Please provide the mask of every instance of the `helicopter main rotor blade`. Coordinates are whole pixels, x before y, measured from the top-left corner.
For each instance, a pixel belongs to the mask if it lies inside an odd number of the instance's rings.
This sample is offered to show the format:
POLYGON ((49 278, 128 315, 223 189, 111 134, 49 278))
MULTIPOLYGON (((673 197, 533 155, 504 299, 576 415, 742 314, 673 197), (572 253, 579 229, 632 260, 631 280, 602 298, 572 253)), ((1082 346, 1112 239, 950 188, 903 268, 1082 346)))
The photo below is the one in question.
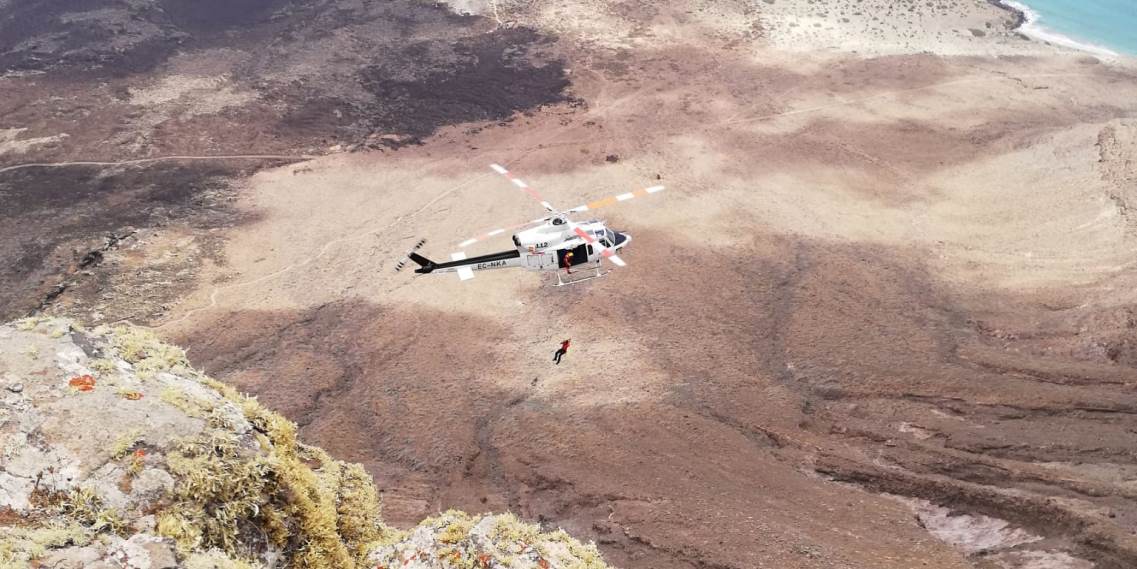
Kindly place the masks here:
POLYGON ((508 179, 516 186, 542 205, 549 213, 557 213, 557 210, 548 202, 534 189, 521 179, 516 177, 508 170, 502 166, 496 163, 489 166, 496 172, 504 176, 508 179))
POLYGON ((575 213, 602 208, 638 197, 643 197, 647 195, 656 193, 665 190, 664 186, 652 186, 647 188, 608 197, 593 201, 583 205, 570 209, 565 213, 575 213))
POLYGON ((511 232, 536 224, 543 223, 550 218, 544 217, 519 224, 511 227, 499 228, 483 233, 475 237, 463 241, 457 245, 460 248, 464 248, 492 237, 511 232))

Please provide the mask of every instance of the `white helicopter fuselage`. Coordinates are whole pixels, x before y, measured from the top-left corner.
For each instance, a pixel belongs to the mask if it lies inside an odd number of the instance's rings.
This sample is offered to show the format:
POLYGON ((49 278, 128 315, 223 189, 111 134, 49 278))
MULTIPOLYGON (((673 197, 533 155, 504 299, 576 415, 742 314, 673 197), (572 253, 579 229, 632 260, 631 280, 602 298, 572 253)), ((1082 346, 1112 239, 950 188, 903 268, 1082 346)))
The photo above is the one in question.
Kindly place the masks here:
POLYGON ((614 252, 618 251, 630 242, 630 236, 607 228, 603 221, 593 220, 577 223, 559 223, 555 220, 549 223, 513 235, 513 241, 521 255, 521 267, 531 270, 556 270, 565 267, 567 253, 571 251, 572 255, 569 262, 573 266, 589 263, 599 263, 602 257, 600 248, 591 246, 577 231, 578 229, 614 252))
POLYGON ((424 267, 415 270, 419 273, 442 273, 455 272, 464 280, 472 277, 473 272, 509 268, 521 268, 532 271, 555 271, 590 263, 599 266, 603 257, 601 248, 590 243, 576 231, 582 231, 595 241, 616 253, 632 240, 629 235, 608 229, 602 221, 594 220, 576 223, 555 219, 540 226, 514 234, 512 239, 516 249, 492 254, 469 257, 462 253, 451 254, 451 261, 440 263, 432 263, 423 258, 419 263, 424 267))

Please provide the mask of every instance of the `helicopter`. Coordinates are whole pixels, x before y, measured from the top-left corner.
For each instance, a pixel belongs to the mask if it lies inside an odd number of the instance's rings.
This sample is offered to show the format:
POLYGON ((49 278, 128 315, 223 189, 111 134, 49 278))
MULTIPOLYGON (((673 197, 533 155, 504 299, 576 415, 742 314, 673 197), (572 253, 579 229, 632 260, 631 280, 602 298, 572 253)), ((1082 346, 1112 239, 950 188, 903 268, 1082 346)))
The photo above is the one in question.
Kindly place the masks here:
POLYGON ((463 281, 473 278, 475 271, 517 268, 540 272, 554 272, 557 278, 556 286, 564 286, 606 276, 601 267, 604 258, 620 268, 627 265, 617 254, 633 240, 628 233, 614 231, 598 218, 574 222, 570 216, 663 191, 664 186, 654 186, 604 198, 567 210, 559 210, 547 201, 530 185, 499 164, 491 164, 490 168, 505 178, 540 204, 547 211, 545 216, 512 227, 495 229, 459 243, 457 248, 462 249, 487 239, 515 231, 512 236, 514 249, 468 258, 464 252, 451 253, 451 261, 435 262, 417 253, 425 244, 425 240, 419 240, 396 265, 395 271, 402 270, 411 260, 419 266, 413 271, 418 274, 448 273, 453 271, 463 281), (562 277, 561 268, 567 273, 574 266, 591 265, 595 270, 595 274, 566 281, 562 277))

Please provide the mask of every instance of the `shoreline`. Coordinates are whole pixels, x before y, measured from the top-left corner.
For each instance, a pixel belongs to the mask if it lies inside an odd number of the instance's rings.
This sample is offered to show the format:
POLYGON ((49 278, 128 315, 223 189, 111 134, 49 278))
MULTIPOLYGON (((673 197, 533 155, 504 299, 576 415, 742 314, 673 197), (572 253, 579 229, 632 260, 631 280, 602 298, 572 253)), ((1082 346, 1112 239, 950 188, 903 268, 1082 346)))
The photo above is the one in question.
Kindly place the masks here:
POLYGON ((996 7, 1011 13, 1016 20, 1009 30, 1014 31, 1020 30, 1027 23, 1027 16, 1025 12, 1015 6, 1009 4, 1002 0, 988 0, 988 3, 996 7))
POLYGON ((1034 41, 1084 52, 1098 56, 1113 59, 1121 59, 1128 56, 1103 46, 1077 40, 1039 24, 1039 15, 1027 5, 1014 0, 988 0, 989 3, 1012 14, 1015 20, 1012 30, 1034 41))

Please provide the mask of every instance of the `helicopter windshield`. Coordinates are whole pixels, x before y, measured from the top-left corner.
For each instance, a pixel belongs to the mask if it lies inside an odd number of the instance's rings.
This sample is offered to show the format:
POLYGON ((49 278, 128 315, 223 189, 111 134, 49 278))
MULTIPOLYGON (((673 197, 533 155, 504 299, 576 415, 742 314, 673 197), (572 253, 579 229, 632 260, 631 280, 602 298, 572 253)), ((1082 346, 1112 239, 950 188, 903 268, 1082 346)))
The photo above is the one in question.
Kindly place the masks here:
POLYGON ((601 244, 606 247, 611 247, 614 242, 614 234, 612 230, 605 228, 604 230, 595 232, 601 244))

